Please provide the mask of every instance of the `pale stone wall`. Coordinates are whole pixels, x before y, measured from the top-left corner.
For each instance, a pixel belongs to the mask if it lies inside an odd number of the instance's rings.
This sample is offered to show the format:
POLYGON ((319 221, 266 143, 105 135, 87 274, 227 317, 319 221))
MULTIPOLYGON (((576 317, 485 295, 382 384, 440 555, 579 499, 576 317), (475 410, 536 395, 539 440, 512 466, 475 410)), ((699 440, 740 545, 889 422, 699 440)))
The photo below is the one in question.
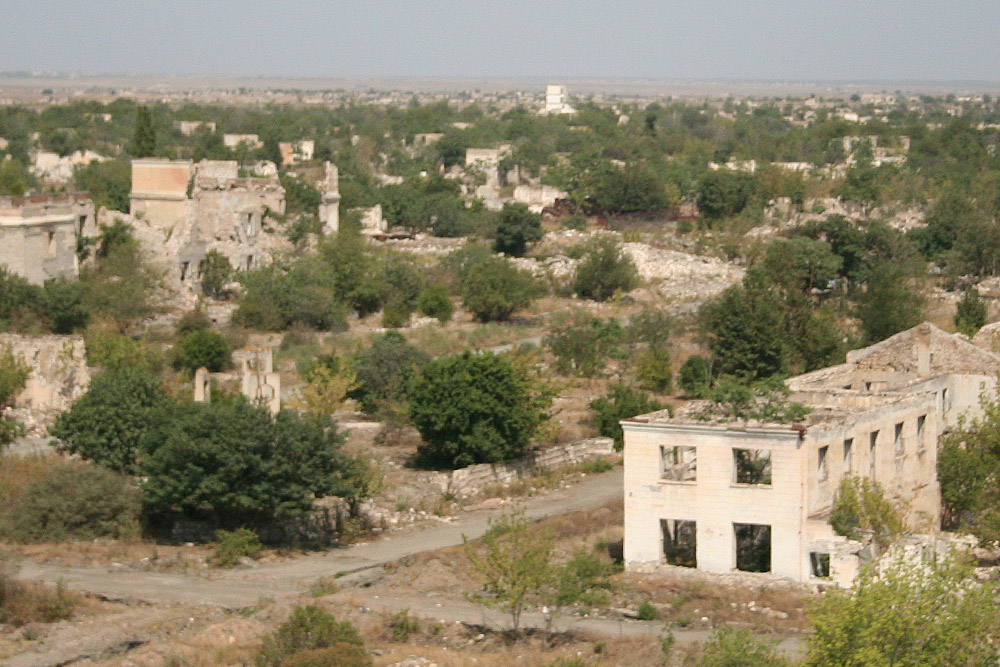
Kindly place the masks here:
POLYGON ((339 175, 337 166, 329 162, 324 162, 324 179, 320 182, 321 200, 318 211, 318 218, 323 227, 324 234, 336 233, 339 229, 339 209, 341 197, 339 190, 339 175))
POLYGON ((55 418, 86 392, 90 382, 83 339, 78 336, 61 336, 55 335, 31 336, 12 334, 0 334, 0 349, 7 346, 31 368, 24 390, 16 397, 15 404, 11 412, 12 416, 25 424, 30 434, 37 435, 54 422, 55 418))
POLYGON ((774 574, 796 579, 804 578, 802 555, 805 539, 802 533, 805 469, 799 451, 799 435, 790 429, 733 431, 722 427, 673 427, 663 424, 649 425, 624 421, 625 437, 625 517, 624 557, 626 565, 653 564, 663 561, 663 546, 660 519, 696 521, 696 556, 699 570, 721 573, 732 572, 736 565, 734 523, 771 525, 771 567, 774 574), (771 450, 772 484, 767 486, 735 483, 733 447, 771 450), (695 482, 669 482, 660 478, 660 446, 692 446, 697 448, 697 478, 695 482))
POLYGON ((40 284, 49 279, 75 277, 78 273, 77 238, 95 235, 96 228, 93 204, 86 194, 42 195, 30 197, 0 197, 0 264, 35 284, 40 284))
POLYGON ((255 149, 261 148, 263 144, 259 139, 258 134, 223 134, 223 143, 227 148, 234 149, 238 148, 241 143, 246 143, 250 148, 255 149))

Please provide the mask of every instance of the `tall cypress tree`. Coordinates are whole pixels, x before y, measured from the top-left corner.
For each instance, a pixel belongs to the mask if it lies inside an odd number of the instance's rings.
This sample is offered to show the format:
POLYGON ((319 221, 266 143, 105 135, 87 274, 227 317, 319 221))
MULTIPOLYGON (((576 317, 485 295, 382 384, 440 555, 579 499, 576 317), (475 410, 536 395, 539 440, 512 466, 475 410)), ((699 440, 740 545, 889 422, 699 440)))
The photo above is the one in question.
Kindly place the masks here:
POLYGON ((135 126, 133 143, 134 155, 139 158, 146 157, 150 157, 154 155, 156 146, 156 135, 151 112, 149 108, 143 104, 137 107, 137 113, 135 126))

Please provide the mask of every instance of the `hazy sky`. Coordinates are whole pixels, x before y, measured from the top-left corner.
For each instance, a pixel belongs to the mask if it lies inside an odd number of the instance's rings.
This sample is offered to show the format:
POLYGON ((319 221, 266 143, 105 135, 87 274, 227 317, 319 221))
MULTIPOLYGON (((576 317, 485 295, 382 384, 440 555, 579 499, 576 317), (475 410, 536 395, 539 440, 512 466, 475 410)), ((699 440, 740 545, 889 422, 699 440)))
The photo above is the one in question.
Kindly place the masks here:
POLYGON ((325 76, 603 77, 708 79, 1000 81, 1000 2, 993 0, 607 0, 602 2, 558 0, 352 0, 271 0, 252 2, 229 0, 0 0, 0 71, 60 70, 93 73, 153 73, 325 76))

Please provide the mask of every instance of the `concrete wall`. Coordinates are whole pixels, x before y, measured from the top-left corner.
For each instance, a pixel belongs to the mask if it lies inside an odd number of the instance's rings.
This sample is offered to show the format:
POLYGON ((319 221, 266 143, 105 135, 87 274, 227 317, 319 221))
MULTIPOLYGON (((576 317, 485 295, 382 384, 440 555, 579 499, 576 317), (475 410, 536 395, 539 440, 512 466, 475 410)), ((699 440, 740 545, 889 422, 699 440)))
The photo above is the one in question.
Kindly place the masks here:
POLYGON ((736 567, 734 523, 771 525, 771 572, 798 580, 803 577, 802 553, 806 538, 802 533, 805 473, 799 435, 791 430, 732 431, 722 427, 625 423, 625 524, 624 555, 626 566, 663 562, 663 546, 660 519, 696 520, 696 549, 698 569, 725 574, 736 567), (768 449, 771 453, 771 484, 767 486, 735 483, 733 448, 768 449), (661 479, 660 446, 692 446, 697 451, 697 480, 693 482, 672 482, 661 479))
POLYGON ((56 417, 87 391, 90 379, 83 339, 78 336, 59 336, 55 335, 33 336, 10 334, 0 334, 0 348, 8 347, 31 368, 24 390, 16 397, 14 407, 11 411, 14 417, 25 424, 29 433, 35 435, 41 434, 45 428, 53 423, 56 417))

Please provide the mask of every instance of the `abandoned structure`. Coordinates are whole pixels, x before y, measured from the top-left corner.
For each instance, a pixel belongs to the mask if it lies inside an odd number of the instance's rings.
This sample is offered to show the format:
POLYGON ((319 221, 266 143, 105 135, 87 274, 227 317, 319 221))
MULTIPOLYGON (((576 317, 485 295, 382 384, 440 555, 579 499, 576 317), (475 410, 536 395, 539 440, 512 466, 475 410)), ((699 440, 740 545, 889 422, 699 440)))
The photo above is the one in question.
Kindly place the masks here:
POLYGON ((980 392, 995 388, 1000 357, 926 322, 875 345, 848 353, 846 363, 788 379, 793 399, 813 410, 798 424, 723 421, 708 416, 703 407, 694 404, 672 417, 664 410, 624 420, 624 560, 629 569, 668 563, 722 574, 736 570, 766 572, 802 582, 828 580, 849 585, 857 569, 862 545, 835 534, 829 522, 834 493, 845 475, 866 476, 879 482, 889 497, 907 510, 907 529, 934 535, 939 525, 940 496, 936 473, 938 435, 964 413, 977 411, 980 392))
POLYGON ((569 98, 566 85, 557 84, 551 84, 546 87, 545 105, 541 111, 542 115, 557 114, 575 114, 576 110, 569 104, 569 98))
POLYGON ((303 162, 312 160, 315 152, 315 142, 312 140, 301 140, 293 142, 280 142, 278 145, 282 160, 282 166, 288 166, 299 162, 303 162))
POLYGON ((210 132, 216 132, 216 123, 212 121, 201 121, 179 120, 173 122, 173 127, 185 136, 191 136, 201 128, 204 127, 210 132))
POLYGON ((132 162, 131 214, 161 234, 164 240, 148 239, 148 245, 157 246, 158 253, 167 255, 168 262, 179 274, 180 284, 195 285, 200 279, 200 263, 209 251, 214 250, 225 256, 235 269, 244 270, 256 267, 265 249, 261 249, 261 226, 266 210, 281 214, 285 211, 285 193, 277 176, 255 177, 240 176, 237 161, 202 161, 196 164, 187 160, 140 159, 132 162))
POLYGON ((49 279, 77 277, 79 269, 77 251, 79 238, 96 236, 97 230, 93 203, 87 193, 66 194, 19 197, 0 197, 0 264, 33 283, 40 284, 49 279))
POLYGON ((225 147, 234 150, 242 144, 246 144, 249 149, 260 149, 263 145, 257 134, 230 134, 228 133, 223 135, 223 143, 225 147))
POLYGON ((325 234, 336 233, 339 229, 339 208, 341 197, 339 189, 339 175, 337 166, 329 162, 324 162, 324 179, 320 182, 321 200, 318 210, 318 217, 325 234))
POLYGON ((0 335, 0 349, 8 349, 30 368, 24 389, 15 397, 13 405, 5 410, 24 425, 30 435, 42 435, 47 427, 52 425, 59 414, 70 408, 75 401, 87 392, 91 380, 83 338, 79 336, 49 335, 36 336, 4 333, 0 335))
POLYGON ((265 344, 247 346, 233 354, 233 359, 240 365, 240 388, 242 395, 256 405, 269 409, 272 414, 276 414, 280 411, 281 401, 281 387, 280 374, 274 371, 273 364, 273 350, 271 345, 265 344))

